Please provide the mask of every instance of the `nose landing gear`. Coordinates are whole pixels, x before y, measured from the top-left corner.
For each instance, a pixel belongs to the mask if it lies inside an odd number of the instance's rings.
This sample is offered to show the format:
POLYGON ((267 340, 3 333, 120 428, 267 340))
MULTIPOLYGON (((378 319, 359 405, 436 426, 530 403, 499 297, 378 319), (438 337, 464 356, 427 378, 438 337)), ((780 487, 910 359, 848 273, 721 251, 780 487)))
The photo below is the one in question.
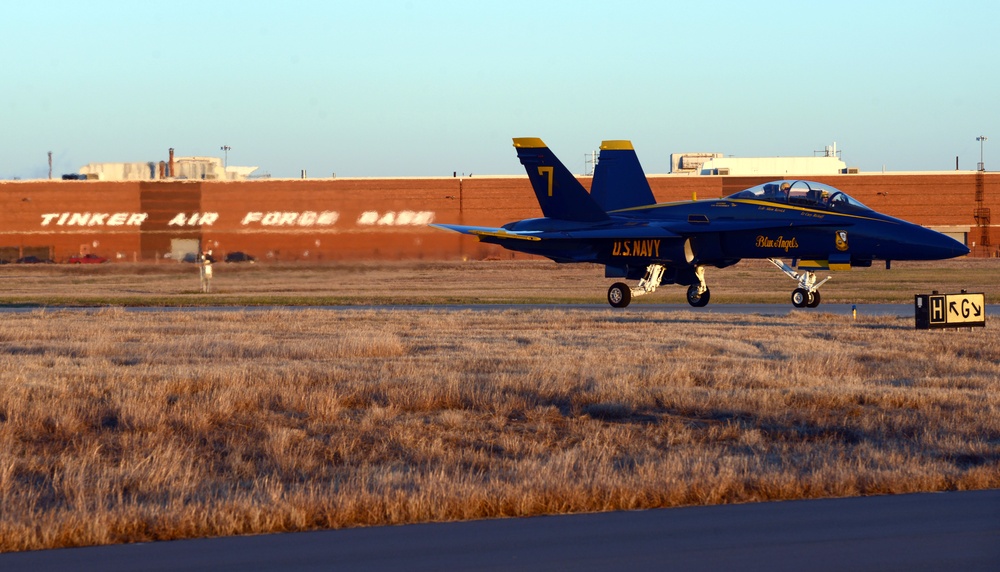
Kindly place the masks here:
POLYGON ((814 308, 819 305, 821 297, 819 291, 811 292, 803 288, 796 288, 792 293, 791 298, 793 305, 798 308, 807 307, 814 308))
POLYGON ((779 259, 769 258, 768 260, 791 278, 798 281, 799 287, 792 292, 791 299, 793 306, 797 308, 801 308, 805 307, 814 308, 820 304, 821 297, 819 291, 819 287, 832 278, 829 276, 825 279, 817 283, 815 273, 807 271, 799 273, 779 259))

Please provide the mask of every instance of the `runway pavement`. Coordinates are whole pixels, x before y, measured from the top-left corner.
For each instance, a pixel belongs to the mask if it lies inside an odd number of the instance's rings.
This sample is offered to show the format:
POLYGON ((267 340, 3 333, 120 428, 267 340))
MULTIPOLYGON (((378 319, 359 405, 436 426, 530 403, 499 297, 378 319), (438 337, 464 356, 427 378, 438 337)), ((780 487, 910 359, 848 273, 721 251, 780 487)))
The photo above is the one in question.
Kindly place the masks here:
POLYGON ((0 570, 7 572, 49 570, 101 571, 138 570, 274 571, 283 570, 358 570, 362 571, 431 570, 588 570, 867 571, 996 571, 1000 562, 1000 490, 780 502, 446 523, 193 540, 16 553, 0 555, 0 570))
MULTIPOLYGON (((668 312, 725 313, 751 315, 786 316, 793 312, 842 315, 851 315, 855 309, 858 317, 869 316, 883 316, 914 317, 914 308, 912 304, 875 303, 871 304, 824 304, 816 308, 795 308, 788 304, 714 304, 701 308, 694 308, 686 304, 635 304, 623 309, 615 309, 606 304, 549 303, 545 304, 441 304, 419 305, 353 305, 331 306, 190 306, 172 307, 150 306, 128 306, 121 309, 131 312, 199 312, 206 311, 229 312, 237 311, 310 310, 350 311, 355 310, 418 310, 441 311, 496 311, 549 309, 573 311, 602 311, 634 314, 668 312)), ((102 307, 22 306, 0 306, 0 313, 22 313, 40 311, 75 311, 90 312, 99 311, 102 307)), ((1000 311, 1000 307, 988 305, 985 312, 989 316, 996 316, 1000 311)))

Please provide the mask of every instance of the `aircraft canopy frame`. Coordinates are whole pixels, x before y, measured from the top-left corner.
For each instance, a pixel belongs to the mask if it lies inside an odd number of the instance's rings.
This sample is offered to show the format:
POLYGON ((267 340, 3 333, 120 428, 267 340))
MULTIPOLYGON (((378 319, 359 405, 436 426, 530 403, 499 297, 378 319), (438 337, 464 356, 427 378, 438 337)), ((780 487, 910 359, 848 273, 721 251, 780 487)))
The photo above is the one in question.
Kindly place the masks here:
POLYGON ((841 190, 829 185, 813 181, 797 180, 778 180, 760 184, 725 197, 729 199, 754 200, 805 207, 819 208, 841 212, 862 210, 871 211, 871 209, 841 190))

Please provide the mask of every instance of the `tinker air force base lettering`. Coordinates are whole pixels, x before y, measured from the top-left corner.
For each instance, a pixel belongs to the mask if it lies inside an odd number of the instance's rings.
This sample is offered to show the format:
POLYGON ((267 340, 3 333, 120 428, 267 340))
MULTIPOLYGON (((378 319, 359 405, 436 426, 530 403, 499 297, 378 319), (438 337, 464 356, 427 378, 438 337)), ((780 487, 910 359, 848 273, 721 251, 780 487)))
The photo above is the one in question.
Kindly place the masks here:
POLYGON ((140 226, 149 216, 145 213, 130 213, 126 212, 114 213, 91 213, 47 213, 41 215, 41 226, 98 227, 132 226, 140 226))
MULTIPOLYGON (((252 211, 244 214, 240 219, 240 225, 244 227, 283 228, 331 228, 342 219, 338 211, 252 211)), ((85 212, 65 212, 41 214, 40 226, 47 227, 82 228, 103 227, 140 227, 150 219, 148 213, 140 212, 95 213, 85 212)), ((365 211, 359 215, 355 222, 356 226, 393 226, 424 226, 433 222, 435 213, 431 211, 405 211, 365 211)), ((219 212, 191 213, 181 213, 173 216, 167 224, 168 227, 207 227, 221 221, 219 212)))

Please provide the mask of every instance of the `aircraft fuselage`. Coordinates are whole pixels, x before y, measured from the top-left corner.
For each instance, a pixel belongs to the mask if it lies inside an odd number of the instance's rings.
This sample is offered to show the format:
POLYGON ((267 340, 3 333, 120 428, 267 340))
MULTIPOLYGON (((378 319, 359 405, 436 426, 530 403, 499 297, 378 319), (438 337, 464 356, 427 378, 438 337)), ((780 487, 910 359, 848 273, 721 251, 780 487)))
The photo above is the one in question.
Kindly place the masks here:
POLYGON ((867 209, 846 207, 842 209, 800 206, 753 200, 723 198, 719 199, 664 204, 609 212, 610 220, 600 224, 575 225, 549 219, 530 219, 504 225, 504 229, 516 232, 539 232, 565 235, 554 252, 554 244, 524 243, 481 237, 484 242, 495 242, 508 248, 542 255, 564 262, 592 262, 615 266, 625 265, 643 267, 651 263, 729 265, 741 259, 789 258, 825 262, 840 266, 870 266, 873 260, 934 260, 962 255, 968 252, 962 244, 933 230, 867 209), (603 230, 608 237, 571 239, 576 230, 603 230), (684 246, 687 240, 693 258, 687 259, 684 246), (620 237, 615 236, 615 229, 621 229, 620 237))

